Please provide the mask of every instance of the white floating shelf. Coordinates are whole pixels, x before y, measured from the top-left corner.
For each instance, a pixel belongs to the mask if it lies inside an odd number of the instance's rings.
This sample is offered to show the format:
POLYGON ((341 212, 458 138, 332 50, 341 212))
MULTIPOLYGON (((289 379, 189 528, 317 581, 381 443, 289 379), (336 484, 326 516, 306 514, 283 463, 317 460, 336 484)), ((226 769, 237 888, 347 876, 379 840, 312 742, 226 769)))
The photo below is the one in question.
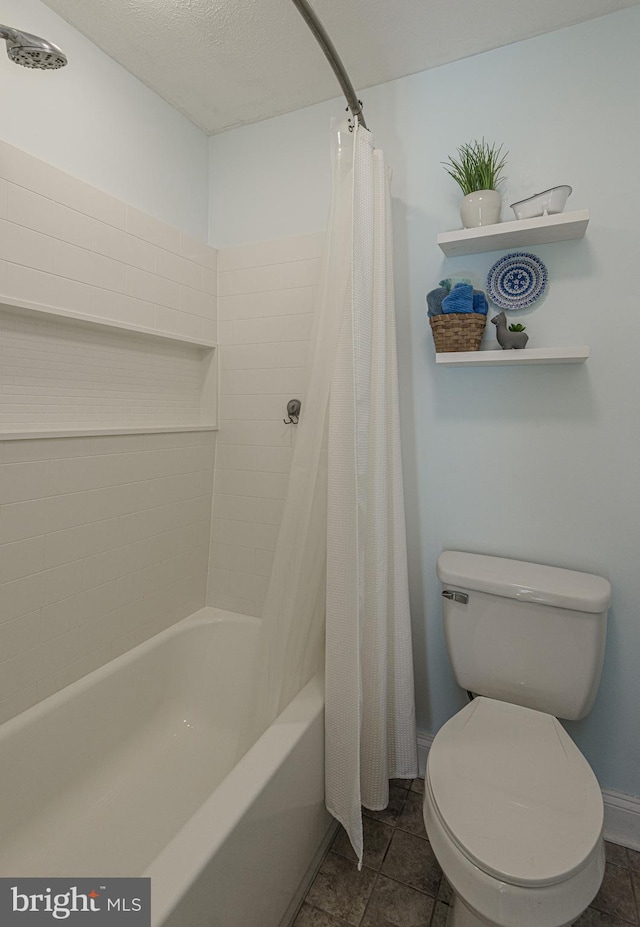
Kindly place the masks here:
POLYGON ((530 219, 509 221, 479 228, 459 230, 441 233, 437 238, 437 243, 446 256, 450 257, 543 244, 565 240, 578 239, 584 237, 589 221, 589 209, 530 219))
POLYGON ((436 364, 446 366, 508 366, 513 365, 570 364, 584 363, 589 356, 589 347, 580 347, 544 348, 536 348, 517 350, 485 350, 466 352, 450 352, 436 353, 436 364))

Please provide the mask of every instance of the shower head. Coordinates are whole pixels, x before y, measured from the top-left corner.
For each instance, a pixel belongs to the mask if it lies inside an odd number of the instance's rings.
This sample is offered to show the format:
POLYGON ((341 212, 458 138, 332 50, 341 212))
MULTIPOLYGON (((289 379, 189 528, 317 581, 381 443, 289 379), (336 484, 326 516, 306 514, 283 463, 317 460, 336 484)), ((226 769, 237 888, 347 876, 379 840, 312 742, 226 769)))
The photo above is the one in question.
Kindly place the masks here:
POLYGON ((0 37, 5 39, 7 46, 7 54, 12 61, 25 67, 43 69, 55 69, 65 66, 67 62, 66 55, 54 44, 37 36, 9 27, 0 25, 0 37))

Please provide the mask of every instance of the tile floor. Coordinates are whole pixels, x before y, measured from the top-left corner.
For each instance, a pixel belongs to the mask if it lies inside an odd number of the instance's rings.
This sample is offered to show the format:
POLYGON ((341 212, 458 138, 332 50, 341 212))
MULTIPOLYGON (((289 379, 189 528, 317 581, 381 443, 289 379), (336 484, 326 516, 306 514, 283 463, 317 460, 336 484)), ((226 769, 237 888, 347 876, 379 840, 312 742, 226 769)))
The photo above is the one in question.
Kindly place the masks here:
MULTIPOLYGON (((425 833, 422 816, 423 780, 392 780, 389 807, 381 812, 364 812, 365 855, 363 869, 358 873, 353 852, 344 831, 340 830, 328 852, 297 916, 293 927, 445 927, 451 890, 439 867, 425 833)), ((603 884, 592 904, 576 923, 575 927, 627 927, 640 924, 640 853, 607 842, 607 864, 603 884)))

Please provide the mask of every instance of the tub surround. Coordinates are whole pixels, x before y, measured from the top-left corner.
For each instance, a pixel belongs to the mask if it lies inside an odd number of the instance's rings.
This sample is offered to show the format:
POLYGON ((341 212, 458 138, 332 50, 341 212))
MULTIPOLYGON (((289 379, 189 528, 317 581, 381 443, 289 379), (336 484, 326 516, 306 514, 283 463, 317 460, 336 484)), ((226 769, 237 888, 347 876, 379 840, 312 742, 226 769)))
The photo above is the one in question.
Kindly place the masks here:
POLYGON ((217 251, 172 227, 10 145, 0 141, 0 324, 4 353, 0 383, 0 720, 13 716, 204 605, 207 579, 215 436, 210 432, 184 431, 202 416, 197 384, 217 376, 212 366, 202 369, 208 350, 189 341, 216 341, 217 251), (75 437, 33 438, 40 434, 75 433, 75 437), (57 318, 56 313, 89 319, 57 318), (142 327, 148 334, 126 331, 142 327))
POLYGON ((220 427, 217 447, 208 604, 260 617, 268 585, 285 496, 296 427, 284 424, 287 402, 294 397, 304 401, 308 375, 307 364, 324 233, 318 233, 219 250, 220 427))
POLYGON ((0 141, 0 337, 9 357, 0 368, 0 438, 55 434, 130 432, 137 425, 141 430, 217 426, 217 306, 217 251, 172 227, 10 145, 0 141))
POLYGON ((0 142, 0 296, 8 305, 15 298, 158 331, 216 342, 217 253, 214 249, 171 226, 5 142, 0 142))
POLYGON ((205 604, 215 435, 208 433, 88 437, 0 442, 0 718, 4 721, 205 604))
POLYGON ((197 608, 207 603, 258 616, 267 590, 296 430, 282 421, 288 399, 305 397, 306 367, 324 236, 323 232, 226 249, 219 253, 176 229, 7 144, 0 141, 0 304, 0 324, 14 351, 16 365, 6 371, 0 422, 5 437, 32 439, 0 442, 0 603, 6 603, 0 628, 4 674, 0 692, 0 720, 12 716, 197 608), (221 406, 212 521, 214 436, 198 431, 179 433, 197 422, 213 424, 211 410, 201 401, 204 384, 215 391, 218 375, 206 344, 221 336, 221 406), (136 395, 144 401, 144 425, 133 392, 109 391, 109 385, 121 387, 123 373, 140 381, 136 395), (163 382, 187 384, 167 396, 163 382), (118 369, 118 383, 108 383, 111 363, 118 369), (97 389, 101 397, 98 412, 90 408, 97 389), (88 356, 94 369, 79 367, 88 356))

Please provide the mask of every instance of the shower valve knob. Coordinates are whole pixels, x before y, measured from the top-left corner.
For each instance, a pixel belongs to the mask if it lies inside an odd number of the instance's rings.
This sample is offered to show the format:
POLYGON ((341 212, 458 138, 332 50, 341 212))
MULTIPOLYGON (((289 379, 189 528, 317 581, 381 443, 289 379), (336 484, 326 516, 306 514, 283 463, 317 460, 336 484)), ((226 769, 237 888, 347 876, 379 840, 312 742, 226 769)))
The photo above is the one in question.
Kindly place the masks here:
POLYGON ((297 399, 291 399, 287 405, 287 413, 290 418, 283 420, 285 424, 297 424, 298 422, 301 410, 301 401, 297 399))

